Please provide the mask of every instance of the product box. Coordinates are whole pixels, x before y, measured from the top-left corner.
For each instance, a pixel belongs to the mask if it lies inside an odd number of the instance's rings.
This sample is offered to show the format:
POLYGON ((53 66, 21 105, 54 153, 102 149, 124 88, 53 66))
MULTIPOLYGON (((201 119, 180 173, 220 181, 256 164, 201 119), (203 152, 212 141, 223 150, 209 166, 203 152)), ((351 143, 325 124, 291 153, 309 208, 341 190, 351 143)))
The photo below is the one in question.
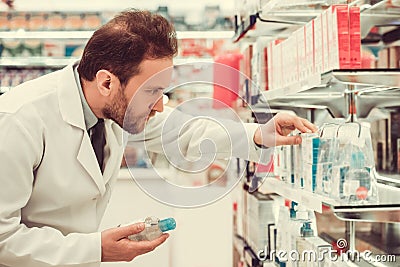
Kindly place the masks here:
POLYGON ((355 6, 349 8, 349 20, 350 42, 350 68, 353 69, 360 69, 361 67, 361 39, 360 12, 360 8, 355 6))
POLYGON ((66 49, 65 42, 56 40, 51 40, 53 41, 45 41, 43 48, 43 56, 48 57, 64 57, 66 49))
POLYGON ((336 9, 334 9, 331 5, 326 11, 327 34, 328 44, 328 50, 329 54, 328 58, 329 62, 329 70, 336 69, 340 69, 339 54, 338 29, 337 13, 336 9))
POLYGON ((269 225, 275 223, 275 218, 273 213, 273 209, 274 201, 269 195, 265 195, 258 192, 254 192, 256 193, 248 194, 248 208, 247 212, 248 218, 248 236, 247 240, 249 244, 253 251, 257 252, 262 249, 263 249, 269 245, 268 235, 269 225))
POLYGON ((337 23, 337 36, 334 34, 333 38, 334 42, 337 42, 339 54, 339 65, 340 69, 350 69, 350 43, 349 20, 349 10, 348 5, 333 5, 332 7, 334 12, 333 21, 334 19, 334 24, 337 23))
POLYGON ((278 87, 278 76, 280 60, 278 56, 278 50, 277 43, 273 41, 271 49, 272 53, 272 72, 271 70, 272 77, 271 81, 272 87, 271 89, 276 90, 278 87))
POLYGON ((261 54, 261 47, 260 42, 256 41, 253 45, 253 51, 252 56, 250 62, 250 66, 251 70, 250 97, 258 94, 258 93, 260 86, 260 76, 261 72, 260 68, 261 64, 260 62, 261 54))
POLYGON ((329 46, 330 48, 330 61, 332 65, 332 69, 339 69, 340 67, 339 50, 338 29, 337 10, 332 8, 332 6, 327 10, 330 10, 332 16, 331 17, 332 22, 331 33, 331 42, 329 46))
POLYGON ((266 59, 267 65, 267 78, 268 90, 272 90, 273 88, 273 70, 274 72, 273 63, 273 57, 272 50, 273 42, 270 42, 267 47, 267 53, 266 51, 267 61, 266 59))
POLYGON ((311 164, 317 164, 318 162, 318 155, 320 144, 320 139, 318 135, 319 134, 312 133, 310 134, 303 134, 301 135, 302 139, 302 150, 303 162, 311 164))
POLYGON ((304 189, 311 192, 315 192, 317 187, 317 170, 318 166, 319 165, 315 164, 304 163, 303 169, 303 173, 304 189))
POLYGON ((389 54, 389 49, 387 48, 383 49, 382 49, 378 52, 378 56, 377 67, 380 68, 388 68, 389 66, 390 59, 389 54))
MULTIPOLYGON (((294 33, 295 38, 296 36, 297 50, 297 60, 296 64, 298 67, 298 80, 301 81, 305 80, 306 76, 306 72, 307 64, 303 63, 306 62, 306 39, 305 37, 306 27, 302 27, 294 33)), ((310 22, 311 27, 312 29, 312 25, 310 22)))
POLYGON ((282 89, 283 85, 283 71, 282 73, 283 67, 282 48, 282 42, 277 40, 274 47, 274 53, 276 54, 276 58, 274 58, 274 62, 276 62, 276 64, 274 67, 274 72, 276 75, 276 80, 274 79, 276 82, 275 87, 276 85, 276 89, 282 89))
POLYGON ((295 35, 293 35, 281 43, 282 47, 282 58, 283 62, 282 69, 282 87, 285 87, 290 85, 293 84, 298 81, 298 71, 296 61, 297 63, 297 48, 296 39, 295 35))
POLYGON ((330 70, 329 53, 330 53, 329 49, 328 30, 329 27, 328 24, 327 12, 326 11, 321 14, 321 17, 322 33, 323 53, 323 72, 326 72, 330 70))
POLYGON ((312 21, 313 25, 314 39, 314 51, 315 69, 315 73, 319 73, 319 74, 323 73, 323 39, 322 34, 323 36, 322 29, 322 15, 320 14, 312 21))
POLYGON ((393 46, 395 47, 390 47, 389 52, 389 68, 400 68, 400 46, 393 46))
POLYGON ((314 26, 313 22, 310 22, 305 25, 304 29, 305 47, 305 61, 301 61, 299 65, 304 65, 305 70, 305 78, 306 78, 314 74, 316 70, 315 69, 315 53, 314 30, 314 26))
POLYGON ((279 87, 280 88, 282 88, 288 85, 289 85, 292 73, 291 72, 289 64, 289 57, 288 55, 290 48, 288 39, 279 44, 281 47, 282 54, 281 55, 282 60, 281 67, 282 70, 281 75, 281 83, 279 87))

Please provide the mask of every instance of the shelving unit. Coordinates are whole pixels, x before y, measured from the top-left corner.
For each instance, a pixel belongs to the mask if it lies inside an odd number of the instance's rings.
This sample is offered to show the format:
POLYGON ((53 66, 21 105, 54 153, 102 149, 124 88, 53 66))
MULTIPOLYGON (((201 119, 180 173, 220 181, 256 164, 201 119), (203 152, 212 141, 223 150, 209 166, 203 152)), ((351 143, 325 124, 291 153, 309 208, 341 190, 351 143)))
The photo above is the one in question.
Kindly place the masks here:
MULTIPOLYGON (((315 110, 327 110, 332 118, 339 118, 351 122, 360 119, 368 119, 373 109, 389 108, 399 106, 400 100, 400 69, 360 69, 354 70, 346 69, 336 70, 314 74, 303 80, 283 87, 260 92, 258 104, 251 103, 251 107, 257 110, 257 114, 262 113, 263 108, 268 113, 273 109, 291 110, 315 119, 315 110)), ((263 193, 275 193, 286 199, 292 200, 309 209, 321 213, 325 206, 329 207, 336 218, 346 222, 345 234, 348 241, 350 250, 355 250, 356 238, 356 222, 385 223, 400 223, 400 182, 395 179, 389 179, 377 176, 380 201, 377 205, 344 205, 338 200, 302 189, 273 177, 267 176, 259 189, 263 193)), ((246 44, 253 42, 252 50, 247 48, 246 52, 248 57, 254 56, 249 60, 250 64, 259 64, 260 60, 275 60, 274 55, 268 54, 268 59, 259 50, 260 45, 266 49, 269 40, 273 41, 291 36, 299 28, 319 15, 327 8, 326 3, 330 1, 308 1, 307 4, 313 2, 314 6, 296 5, 283 7, 279 6, 283 1, 271 0, 247 17, 242 17, 237 24, 233 41, 238 42, 242 41, 246 44), (258 58, 254 57, 255 46, 258 51, 258 58)), ((398 26, 400 22, 400 8, 389 7, 387 0, 379 1, 357 0, 348 4, 360 6, 361 34, 361 39, 365 39, 373 27, 378 27, 382 33, 386 26, 398 26)), ((272 77, 273 83, 268 88, 275 87, 277 83, 281 83, 279 74, 277 79, 273 76, 269 76, 261 82, 265 82, 272 77)), ((374 44, 381 47, 389 45, 381 41, 374 44)), ((273 68, 262 63, 264 68, 268 71, 273 68)), ((256 65, 256 70, 260 71, 260 65, 256 65)), ((288 79, 294 81, 293 77, 288 75, 288 79)), ((252 78, 259 78, 253 74, 251 69, 252 78)), ((250 184, 254 183, 250 177, 250 184)), ((291 1, 285 1, 289 5, 291 1)), ((292 1, 298 3, 303 1, 292 1)))
POLYGON ((304 190, 297 188, 293 185, 277 179, 269 177, 265 180, 259 190, 263 191, 267 191, 276 193, 286 198, 294 201, 304 206, 309 209, 317 212, 322 213, 322 209, 323 205, 332 206, 338 205, 339 203, 332 199, 324 196, 318 195, 314 193, 304 190))
MULTIPOLYGON (((85 40, 90 38, 94 31, 28 31, 21 30, 17 31, 4 31, 0 32, 0 39, 64 39, 81 39, 85 40)), ((234 34, 234 31, 176 31, 177 39, 231 39, 234 34)))
POLYGON ((357 92, 361 93, 366 92, 372 92, 370 88, 380 88, 379 92, 395 88, 400 88, 400 69, 367 69, 363 70, 335 70, 327 72, 323 74, 315 74, 307 79, 298 83, 282 88, 261 92, 267 101, 280 99, 294 97, 300 93, 311 95, 320 94, 328 95, 333 93, 343 92, 348 89, 344 85, 349 84, 362 86, 357 89, 357 92))
MULTIPOLYGON (((259 190, 264 191, 272 191, 286 198, 294 201, 307 208, 315 211, 321 213, 323 205, 330 207, 334 213, 336 217, 342 220, 349 221, 376 222, 400 222, 400 196, 399 198, 399 202, 394 204, 385 203, 374 205, 344 205, 337 201, 326 196, 304 190, 304 189, 297 188, 293 185, 277 179, 269 177, 263 183, 259 190)), ((386 186, 378 186, 379 194, 383 196, 389 194, 392 196, 396 196, 400 194, 400 189, 395 189, 394 191, 390 191, 386 186)))
POLYGON ((56 68, 64 66, 74 62, 80 58, 74 57, 64 57, 60 58, 54 57, 3 57, 1 58, 0 59, 0 67, 50 67, 48 68, 56 67, 56 68))

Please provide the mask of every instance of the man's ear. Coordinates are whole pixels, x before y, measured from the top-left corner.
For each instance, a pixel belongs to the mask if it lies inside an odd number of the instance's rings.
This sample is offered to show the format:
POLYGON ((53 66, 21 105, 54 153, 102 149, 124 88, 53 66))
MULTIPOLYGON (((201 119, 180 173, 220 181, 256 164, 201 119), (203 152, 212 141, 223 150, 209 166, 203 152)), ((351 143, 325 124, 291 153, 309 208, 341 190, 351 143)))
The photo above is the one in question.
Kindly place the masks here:
POLYGON ((99 70, 96 74, 96 79, 97 87, 101 95, 106 96, 106 97, 110 95, 111 95, 113 89, 115 89, 119 88, 119 79, 114 75, 110 72, 106 70, 99 70))

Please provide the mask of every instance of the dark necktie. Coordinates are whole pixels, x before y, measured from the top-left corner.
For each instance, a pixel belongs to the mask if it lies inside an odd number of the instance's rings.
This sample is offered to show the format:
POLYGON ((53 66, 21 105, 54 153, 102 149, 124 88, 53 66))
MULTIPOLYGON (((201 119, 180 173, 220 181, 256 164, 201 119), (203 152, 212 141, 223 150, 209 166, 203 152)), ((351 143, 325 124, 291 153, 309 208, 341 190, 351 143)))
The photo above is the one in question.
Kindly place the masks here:
POLYGON ((104 121, 103 119, 99 119, 97 123, 90 129, 92 130, 91 135, 91 141, 98 163, 101 170, 102 172, 103 162, 104 153, 105 139, 105 134, 104 121))

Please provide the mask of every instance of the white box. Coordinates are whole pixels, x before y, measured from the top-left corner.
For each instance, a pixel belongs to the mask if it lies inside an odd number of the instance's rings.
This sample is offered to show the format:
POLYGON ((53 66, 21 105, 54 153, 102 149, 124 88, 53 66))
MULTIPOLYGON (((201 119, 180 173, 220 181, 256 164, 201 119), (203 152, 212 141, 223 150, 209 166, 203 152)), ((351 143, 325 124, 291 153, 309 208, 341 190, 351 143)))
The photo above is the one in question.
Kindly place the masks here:
MULTIPOLYGON (((296 64, 298 68, 298 80, 301 81, 305 79, 306 70, 308 62, 305 65, 304 62, 306 62, 306 50, 305 27, 302 27, 294 33, 296 37, 297 49, 297 60, 296 64)), ((313 52, 311 51, 310 55, 313 52)))
POLYGON ((274 89, 273 88, 273 69, 274 71, 273 65, 274 61, 273 60, 273 54, 272 50, 273 42, 271 42, 268 44, 267 51, 267 76, 268 90, 274 89))
POLYGON ((321 17, 322 31, 323 52, 323 72, 326 72, 330 70, 329 53, 328 35, 327 14, 328 12, 324 11, 326 12, 323 12, 321 17))
POLYGON ((305 65, 304 68, 304 77, 305 79, 315 73, 315 53, 314 34, 315 36, 313 22, 308 22, 310 23, 307 23, 304 29, 305 41, 305 59, 301 64, 305 65))
POLYGON ((314 30, 314 41, 315 69, 315 73, 321 74, 323 71, 323 50, 322 29, 322 15, 320 14, 313 20, 314 30))

